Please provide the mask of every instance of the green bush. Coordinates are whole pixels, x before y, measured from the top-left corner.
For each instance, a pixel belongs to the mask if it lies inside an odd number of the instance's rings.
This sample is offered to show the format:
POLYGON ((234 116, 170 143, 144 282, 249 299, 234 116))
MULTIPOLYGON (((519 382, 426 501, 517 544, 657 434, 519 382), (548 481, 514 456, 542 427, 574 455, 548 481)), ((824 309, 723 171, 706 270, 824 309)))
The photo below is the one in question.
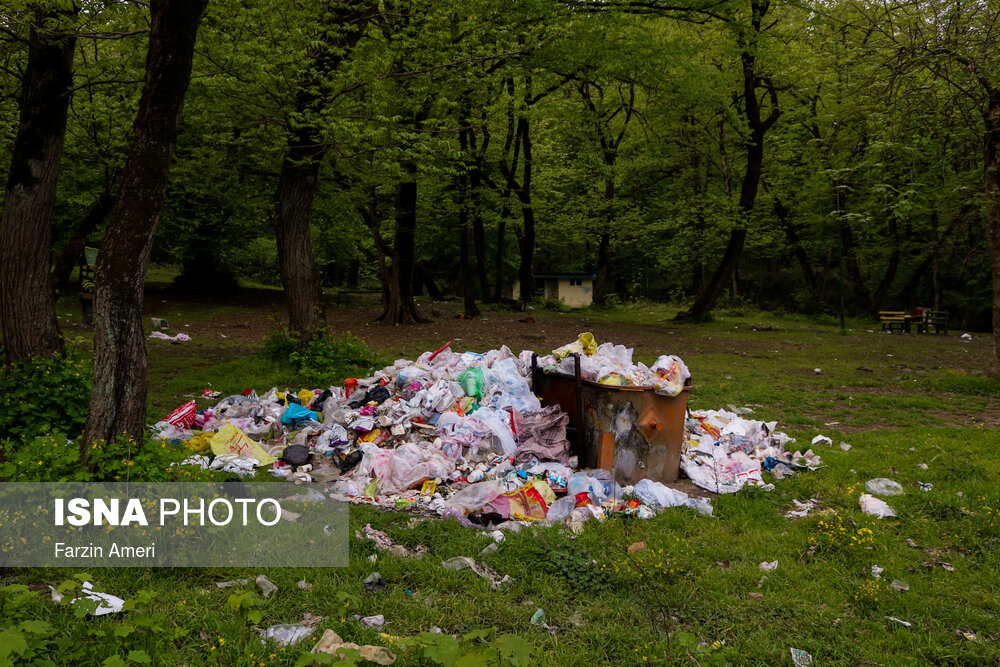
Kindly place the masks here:
POLYGON ((350 333, 334 334, 325 330, 318 331, 307 341, 303 342, 297 334, 282 329, 272 333, 265 339, 261 355, 266 359, 288 365, 300 376, 301 380, 314 387, 327 386, 352 376, 366 376, 377 367, 385 365, 365 342, 350 333))
POLYGON ((212 479, 226 474, 213 471, 204 471, 192 466, 170 466, 174 462, 179 462, 192 453, 181 446, 147 439, 139 446, 134 439, 121 437, 110 443, 95 444, 88 450, 86 462, 82 462, 78 445, 57 431, 21 441, 0 441, 0 455, 7 462, 0 464, 0 478, 6 481, 33 482, 139 481, 148 482, 168 481, 191 482, 212 479))
POLYGON ((64 356, 36 357, 16 363, 0 379, 0 439, 16 441, 27 440, 57 430, 75 438, 81 434, 86 420, 90 390, 90 370, 82 359, 71 354, 64 356))

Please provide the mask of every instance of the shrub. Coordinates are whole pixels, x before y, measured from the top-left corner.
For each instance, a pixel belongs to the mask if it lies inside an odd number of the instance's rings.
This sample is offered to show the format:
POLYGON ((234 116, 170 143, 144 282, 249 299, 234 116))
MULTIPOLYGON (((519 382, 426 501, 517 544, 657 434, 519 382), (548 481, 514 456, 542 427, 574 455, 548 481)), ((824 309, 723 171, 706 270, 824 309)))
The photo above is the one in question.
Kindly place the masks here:
POLYGON ((308 341, 302 342, 297 334, 280 328, 265 339, 261 355, 268 360, 286 364, 299 374, 302 380, 315 387, 329 385, 352 376, 367 376, 371 370, 384 364, 365 342, 350 333, 334 334, 325 330, 318 330, 308 341))
POLYGON ((74 438, 81 434, 86 420, 90 389, 90 370, 83 360, 72 354, 64 356, 36 357, 16 363, 0 379, 0 438, 16 441, 27 440, 57 430, 74 438))

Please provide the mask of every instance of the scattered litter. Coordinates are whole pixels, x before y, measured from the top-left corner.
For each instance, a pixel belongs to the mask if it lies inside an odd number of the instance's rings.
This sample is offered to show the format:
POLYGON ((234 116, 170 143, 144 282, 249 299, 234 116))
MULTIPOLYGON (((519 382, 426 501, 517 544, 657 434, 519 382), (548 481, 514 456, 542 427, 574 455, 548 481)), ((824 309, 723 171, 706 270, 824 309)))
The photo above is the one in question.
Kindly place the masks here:
POLYGON ((166 330, 170 328, 167 320, 162 318, 151 317, 151 328, 161 330, 166 330))
POLYGON ((278 592, 278 587, 264 575, 259 575, 255 580, 257 585, 260 589, 265 599, 269 598, 274 593, 278 592))
POLYGON ((530 622, 533 625, 541 625, 546 623, 546 617, 544 611, 540 608, 538 608, 531 617, 530 622))
POLYGON ((216 587, 220 589, 239 586, 244 586, 249 584, 249 579, 240 579, 237 580, 218 582, 215 583, 216 587))
POLYGON ((498 543, 494 542, 485 547, 479 554, 479 558, 486 558, 494 554, 498 551, 499 547, 498 543))
POLYGON ((896 481, 886 478, 875 478, 865 482, 865 488, 870 494, 890 496, 899 495, 904 493, 902 486, 896 481))
POLYGON ((294 624, 280 624, 268 627, 267 629, 262 631, 262 638, 261 643, 266 643, 266 639, 274 639, 281 647, 294 646, 302 640, 312 635, 314 631, 314 627, 307 627, 299 622, 294 624))
POLYGON ((964 333, 958 337, 962 340, 967 342, 972 340, 972 335, 968 333, 964 333))
POLYGON ((912 623, 903 620, 896 617, 890 616, 886 616, 885 618, 891 621, 902 625, 905 627, 911 627, 912 623))
POLYGON ((845 442, 841 442, 840 444, 839 442, 840 449, 846 452, 850 451, 852 449, 851 445, 845 442))
POLYGON ((929 466, 925 463, 921 463, 916 466, 917 467, 922 470, 928 470, 929 466))
POLYGON ((763 599, 764 596, 765 595, 759 592, 747 592, 747 597, 754 599, 763 599))
POLYGON ((872 578, 876 579, 880 579, 881 575, 884 571, 884 568, 873 564, 870 571, 872 578))
POLYGON ((353 649, 358 651, 362 660, 370 661, 380 665, 393 665, 397 657, 386 647, 370 645, 360 645, 343 641, 338 634, 331 629, 327 629, 310 653, 325 653, 333 656, 337 656, 339 649, 353 649))
MULTIPOLYGON (((90 613, 94 616, 99 616, 121 612, 125 601, 123 599, 113 595, 93 590, 92 582, 84 581, 82 585, 82 597, 72 599, 69 604, 72 605, 82 599, 87 599, 97 603, 96 608, 90 613)), ((49 586, 52 601, 57 604, 62 604, 62 601, 65 596, 61 594, 53 587, 49 586)))
POLYGON ((490 581, 491 589, 496 590, 503 584, 510 580, 510 575, 505 575, 501 578, 499 574, 487 565, 477 562, 471 558, 467 557, 455 557, 442 562, 442 566, 446 569, 455 571, 459 571, 466 568, 472 569, 478 575, 490 581))
POLYGON ((914 540, 910 538, 906 538, 906 543, 909 547, 914 548, 919 548, 919 546, 914 540))
POLYGON ((931 483, 918 482, 918 483, 920 490, 925 492, 930 491, 933 489, 933 484, 931 483))
POLYGON ((909 584, 900 580, 893 580, 891 583, 891 589, 898 592, 904 592, 908 591, 910 587, 909 584))
POLYGON ((790 648, 791 656, 793 664, 797 667, 806 667, 813 664, 812 655, 800 649, 794 648, 790 648))
POLYGON ((818 375, 822 374, 822 370, 819 368, 815 368, 814 367, 813 372, 818 375))
POLYGON ((930 558, 932 559, 923 562, 922 567, 932 569, 939 566, 946 571, 950 572, 954 572, 955 569, 953 565, 947 562, 938 561, 936 558, 930 558))
POLYGON ((381 614, 377 615, 360 618, 360 622, 363 627, 372 628, 381 628, 385 623, 384 615, 381 614))
POLYGON ((859 499, 859 506, 864 513, 875 516, 879 518, 893 517, 897 516, 894 510, 884 501, 869 494, 862 494, 859 499))
POLYGON ((761 562, 759 565, 760 570, 765 572, 769 572, 773 571, 777 568, 778 564, 778 559, 770 562, 761 562))
POLYGON ((296 583, 298 588, 305 591, 310 591, 312 588, 312 584, 307 583, 304 579, 296 583))
POLYGON ((363 585, 368 592, 376 592, 384 590, 386 587, 380 572, 374 572, 363 580, 363 585))
POLYGON ((977 638, 975 633, 970 630, 959 631, 959 634, 969 641, 976 641, 977 638))
POLYGON ((806 518, 816 506, 819 500, 811 499, 803 502, 793 499, 792 501, 795 507, 796 508, 785 513, 785 518, 806 518))
POLYGON ((823 435, 817 435, 812 439, 811 444, 814 445, 822 444, 827 445, 833 445, 831 438, 823 435))
POLYGON ((184 333, 179 333, 174 336, 169 336, 159 331, 153 331, 148 338, 160 339, 175 342, 183 342, 190 341, 191 337, 184 333))

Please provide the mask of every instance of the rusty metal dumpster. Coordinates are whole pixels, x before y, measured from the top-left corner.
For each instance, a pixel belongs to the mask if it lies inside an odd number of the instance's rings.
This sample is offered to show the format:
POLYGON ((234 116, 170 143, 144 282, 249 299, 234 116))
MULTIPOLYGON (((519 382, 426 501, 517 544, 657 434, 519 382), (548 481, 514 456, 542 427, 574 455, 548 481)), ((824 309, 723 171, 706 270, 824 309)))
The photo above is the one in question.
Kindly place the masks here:
POLYGON ((644 478, 662 482, 674 481, 678 478, 689 385, 678 395, 673 397, 657 394, 651 387, 617 386, 604 385, 581 377, 579 358, 576 354, 574 376, 546 372, 537 365, 537 355, 532 356, 532 387, 544 405, 559 404, 569 417, 567 431, 572 453, 578 456, 580 468, 602 468, 611 470, 619 484, 632 484, 644 478))

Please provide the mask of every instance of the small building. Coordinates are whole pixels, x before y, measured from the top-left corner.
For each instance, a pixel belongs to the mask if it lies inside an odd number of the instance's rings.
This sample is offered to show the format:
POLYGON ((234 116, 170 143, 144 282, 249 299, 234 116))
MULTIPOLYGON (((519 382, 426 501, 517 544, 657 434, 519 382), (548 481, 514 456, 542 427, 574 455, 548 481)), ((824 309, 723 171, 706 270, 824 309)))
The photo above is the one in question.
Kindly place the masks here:
MULTIPOLYGON (((590 306, 593 302, 594 281, 596 274, 581 274, 535 274, 533 277, 537 285, 542 285, 544 289, 544 298, 562 298, 567 306, 576 308, 590 306)), ((512 295, 513 300, 520 300, 521 296, 520 281, 516 280, 513 286, 512 295)))

